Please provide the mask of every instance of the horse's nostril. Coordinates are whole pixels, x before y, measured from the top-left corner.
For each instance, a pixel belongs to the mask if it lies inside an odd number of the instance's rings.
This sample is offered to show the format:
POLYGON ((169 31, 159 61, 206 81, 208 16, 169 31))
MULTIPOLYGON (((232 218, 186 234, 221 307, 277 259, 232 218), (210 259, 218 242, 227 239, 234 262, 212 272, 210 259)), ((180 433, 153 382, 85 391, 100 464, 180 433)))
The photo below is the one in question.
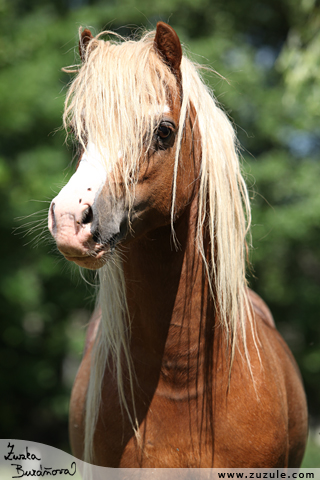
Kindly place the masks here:
POLYGON ((83 224, 87 224, 92 223, 93 219, 93 214, 92 209, 89 205, 85 210, 82 215, 82 219, 81 223, 83 224))

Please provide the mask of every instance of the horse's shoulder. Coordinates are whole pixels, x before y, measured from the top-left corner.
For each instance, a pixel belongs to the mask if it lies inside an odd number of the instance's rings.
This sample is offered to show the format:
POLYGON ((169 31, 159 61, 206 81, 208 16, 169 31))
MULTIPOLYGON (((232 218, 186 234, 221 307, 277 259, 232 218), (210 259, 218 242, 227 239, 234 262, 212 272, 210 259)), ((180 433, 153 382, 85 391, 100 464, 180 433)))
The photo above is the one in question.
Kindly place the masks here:
POLYGON ((248 295, 250 300, 252 304, 255 315, 256 316, 260 317, 265 323, 267 325, 272 328, 276 328, 274 320, 272 314, 270 310, 266 304, 259 295, 252 290, 248 288, 248 295))

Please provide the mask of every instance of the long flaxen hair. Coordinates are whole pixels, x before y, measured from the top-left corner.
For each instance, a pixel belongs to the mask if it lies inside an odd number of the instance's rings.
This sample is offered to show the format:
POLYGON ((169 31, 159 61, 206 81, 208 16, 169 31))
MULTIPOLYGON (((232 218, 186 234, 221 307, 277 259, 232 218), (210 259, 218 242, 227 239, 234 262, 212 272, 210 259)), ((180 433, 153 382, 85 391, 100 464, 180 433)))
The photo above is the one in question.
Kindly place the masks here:
MULTIPOLYGON (((129 207, 133 203, 135 184, 141 163, 145 158, 154 130, 161 119, 161 113, 168 102, 168 92, 179 94, 175 77, 156 52, 154 46, 155 32, 148 32, 138 40, 125 40, 112 32, 107 31, 90 40, 83 58, 83 62, 70 86, 65 103, 64 124, 67 129, 71 127, 81 145, 85 148, 88 142, 93 142, 104 157, 110 178, 120 179, 129 207), (106 42, 100 38, 107 35, 113 39, 106 42)), ((250 362, 247 349, 245 324, 248 318, 253 334, 254 330, 251 308, 246 292, 245 264, 246 260, 246 240, 251 218, 247 189, 241 173, 236 137, 231 124, 200 77, 198 66, 183 55, 181 66, 183 96, 177 137, 172 196, 171 225, 174 234, 176 183, 181 142, 185 124, 192 103, 195 109, 201 148, 201 171, 199 181, 197 238, 196 244, 205 266, 210 289, 231 349, 231 363, 240 336, 249 366, 250 362), (210 260, 206 259, 203 237, 205 227, 210 231, 210 260)), ((92 355, 90 380, 87 395, 85 433, 84 461, 93 462, 93 439, 101 398, 101 386, 106 364, 111 355, 115 366, 121 405, 129 417, 138 439, 138 427, 136 418, 130 414, 124 393, 121 362, 124 354, 129 372, 132 395, 134 373, 131 365, 129 347, 129 315, 126 300, 125 280, 120 258, 116 252, 100 271, 100 288, 99 301, 103 312, 92 355)), ((119 194, 114 187, 114 180, 109 186, 115 197, 119 194)))

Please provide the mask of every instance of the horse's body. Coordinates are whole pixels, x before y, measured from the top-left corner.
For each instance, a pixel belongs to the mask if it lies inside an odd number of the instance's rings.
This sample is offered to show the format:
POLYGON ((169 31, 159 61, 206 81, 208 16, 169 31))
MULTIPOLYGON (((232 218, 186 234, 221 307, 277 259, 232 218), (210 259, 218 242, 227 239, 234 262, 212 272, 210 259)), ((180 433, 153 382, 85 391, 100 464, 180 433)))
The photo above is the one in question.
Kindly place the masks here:
MULTIPOLYGON (((244 285, 238 296, 240 305, 235 316, 241 327, 230 327, 222 321, 223 307, 218 287, 219 249, 219 238, 208 234, 208 219, 201 224, 203 243, 202 253, 197 247, 196 240, 199 235, 201 159, 205 147, 194 139, 202 132, 196 121, 197 107, 189 104, 189 113, 182 133, 178 165, 174 162, 183 90, 180 67, 181 47, 175 32, 164 24, 158 24, 153 55, 169 66, 171 78, 166 87, 167 102, 159 108, 161 117, 156 130, 156 140, 147 141, 148 160, 140 165, 135 183, 133 203, 126 204, 124 192, 111 193, 110 181, 101 173, 99 182, 84 171, 83 184, 79 188, 76 173, 73 180, 53 202, 50 212, 49 225, 60 249, 67 258, 90 268, 99 268, 121 245, 121 280, 125 291, 124 319, 126 343, 119 343, 108 332, 111 347, 96 347, 104 338, 104 316, 112 317, 116 309, 109 304, 122 295, 118 289, 104 302, 108 294, 103 281, 100 296, 102 311, 98 308, 89 326, 85 352, 73 389, 70 410, 70 436, 74 455, 83 459, 85 450, 93 455, 87 459, 100 466, 120 467, 295 467, 301 464, 306 441, 307 423, 306 401, 298 368, 287 346, 275 328, 271 314, 263 301, 244 285), (208 278, 211 250, 218 266, 211 287, 208 278), (172 238, 173 222, 178 248, 174 248, 172 238), (172 197, 174 201, 174 216, 171 209, 172 197)), ((86 45, 95 45, 90 33, 86 30, 82 37, 81 52, 85 63, 95 51, 84 52, 86 45)), ((89 163, 94 148, 89 146, 80 164, 79 170, 89 163)), ((116 171, 109 166, 110 176, 116 178, 116 171)), ((119 151, 116 161, 126 156, 119 151)), ((112 290, 113 276, 108 284, 112 290)))

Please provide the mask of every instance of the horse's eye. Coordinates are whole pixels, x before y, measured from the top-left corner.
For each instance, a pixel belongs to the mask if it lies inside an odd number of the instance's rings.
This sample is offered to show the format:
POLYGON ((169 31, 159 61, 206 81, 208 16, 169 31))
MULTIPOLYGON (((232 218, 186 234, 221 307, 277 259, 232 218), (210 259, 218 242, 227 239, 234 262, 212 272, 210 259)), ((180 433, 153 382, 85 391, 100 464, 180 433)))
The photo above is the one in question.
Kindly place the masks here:
POLYGON ((162 139, 168 139, 172 132, 172 129, 167 126, 162 124, 162 125, 159 126, 157 132, 158 136, 162 139))

